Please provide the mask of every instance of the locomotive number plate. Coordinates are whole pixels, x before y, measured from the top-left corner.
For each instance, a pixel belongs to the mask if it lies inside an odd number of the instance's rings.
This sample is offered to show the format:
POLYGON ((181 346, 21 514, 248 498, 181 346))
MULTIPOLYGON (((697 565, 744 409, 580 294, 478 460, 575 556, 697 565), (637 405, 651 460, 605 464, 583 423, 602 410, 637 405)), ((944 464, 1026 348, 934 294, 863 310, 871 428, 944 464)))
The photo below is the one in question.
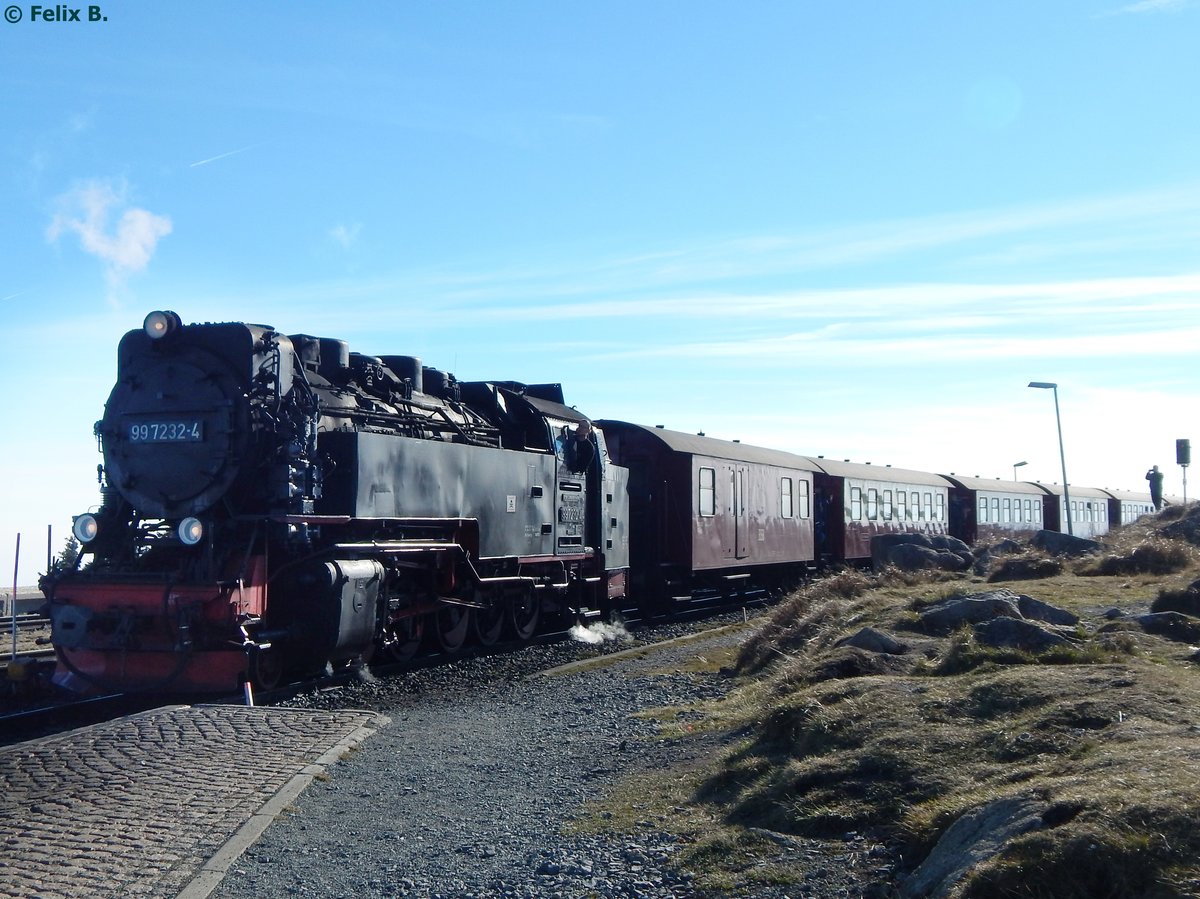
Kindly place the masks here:
POLYGON ((166 420, 130 423, 127 436, 132 443, 162 443, 199 442, 203 441, 203 428, 200 420, 190 419, 186 420, 166 420))

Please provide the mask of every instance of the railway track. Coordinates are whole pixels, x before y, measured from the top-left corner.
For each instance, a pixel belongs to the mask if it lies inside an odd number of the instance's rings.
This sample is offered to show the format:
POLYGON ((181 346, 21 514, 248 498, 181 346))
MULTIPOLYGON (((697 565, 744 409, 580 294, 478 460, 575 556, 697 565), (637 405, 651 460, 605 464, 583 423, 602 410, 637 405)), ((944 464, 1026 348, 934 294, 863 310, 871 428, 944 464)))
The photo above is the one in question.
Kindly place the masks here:
POLYGON ((0 746, 7 746, 100 723, 163 705, 161 698, 138 697, 125 694, 113 694, 50 704, 39 707, 0 714, 0 746))
MULTIPOLYGON (((597 621, 558 626, 524 641, 501 642, 490 646, 468 645, 453 653, 430 652, 402 662, 378 661, 368 666, 347 667, 266 690, 212 696, 204 701, 220 704, 290 705, 299 702, 307 705, 303 697, 327 696, 330 706, 338 705, 337 697, 362 682, 400 680, 431 668, 520 653, 527 649, 536 654, 551 654, 557 661, 538 668, 611 654, 629 646, 630 640, 644 647, 661 641, 663 630, 703 629, 710 620, 714 627, 725 626, 734 618, 745 618, 749 609, 770 604, 771 596, 764 591, 747 592, 732 603, 714 601, 685 607, 670 616, 642 619, 631 608, 617 624, 597 621), (612 638, 623 630, 628 631, 620 641, 612 638), (606 635, 592 639, 587 635, 602 632, 606 635)), ((79 700, 31 692, 24 704, 12 691, 16 681, 1 680, 11 691, 0 705, 0 739, 0 746, 60 733, 174 702, 173 697, 156 694, 111 694, 79 700)), ((15 657, 24 664, 34 663, 33 671, 24 679, 48 686, 53 667, 51 649, 37 648, 15 657)), ((176 701, 192 704, 197 698, 190 696, 176 701)), ((36 631, 36 625, 28 618, 29 627, 36 631)))

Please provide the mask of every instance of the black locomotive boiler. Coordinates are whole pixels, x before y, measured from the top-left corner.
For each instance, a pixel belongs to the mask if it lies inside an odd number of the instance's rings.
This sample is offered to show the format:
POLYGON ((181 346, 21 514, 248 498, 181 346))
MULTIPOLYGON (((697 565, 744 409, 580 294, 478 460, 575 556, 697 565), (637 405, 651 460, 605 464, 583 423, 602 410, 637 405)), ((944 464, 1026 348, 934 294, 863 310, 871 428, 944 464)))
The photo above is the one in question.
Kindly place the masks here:
POLYGON ((360 662, 378 652, 405 660, 425 641, 450 652, 472 639, 485 645, 533 636, 543 616, 601 614, 624 598, 628 555, 625 470, 610 461, 602 432, 579 426, 584 417, 565 405, 559 384, 464 383, 411 357, 352 354, 344 341, 280 333, 268 326, 238 323, 184 325, 173 312, 155 312, 120 341, 116 382, 95 430, 103 455, 100 508, 74 520, 86 566, 50 572, 44 581, 59 664, 56 680, 70 689, 231 690, 246 680, 268 687, 285 673, 360 662))

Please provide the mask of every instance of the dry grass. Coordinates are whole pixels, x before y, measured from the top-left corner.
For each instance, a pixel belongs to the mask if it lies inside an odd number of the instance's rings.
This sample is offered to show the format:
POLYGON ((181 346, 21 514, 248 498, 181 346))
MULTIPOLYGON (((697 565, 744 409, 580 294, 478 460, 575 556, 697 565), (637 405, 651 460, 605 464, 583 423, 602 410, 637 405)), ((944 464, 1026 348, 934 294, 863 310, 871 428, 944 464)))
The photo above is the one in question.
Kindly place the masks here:
POLYGON ((953 894, 961 899, 1166 899, 1200 894, 1200 675, 1195 647, 1142 631, 1135 619, 1164 595, 1187 594, 1200 575, 1196 548, 1179 534, 1200 532, 1200 512, 1165 516, 1111 536, 1102 555, 1020 588, 1035 598, 1081 615, 1077 645, 1041 654, 980 648, 965 629, 941 640, 922 636, 914 628, 921 607, 953 594, 988 589, 980 577, 960 576, 954 581, 890 574, 879 580, 856 572, 841 572, 789 597, 740 651, 738 685, 721 701, 658 714, 668 735, 703 734, 713 747, 711 759, 650 789, 640 778, 627 801, 671 811, 654 820, 681 833, 689 847, 681 859, 708 888, 753 894, 755 877, 784 882, 804 879, 804 869, 788 866, 763 831, 821 840, 857 831, 885 840, 907 859, 922 860, 949 826, 965 813, 1001 798, 1030 798, 1043 808, 1041 827, 1014 838, 970 873, 953 894), (880 673, 847 662, 852 656, 837 641, 869 624, 910 644, 902 664, 880 673), (1114 624, 1106 613, 1113 608, 1126 613, 1114 624), (1173 521, 1175 538, 1158 532, 1173 521))

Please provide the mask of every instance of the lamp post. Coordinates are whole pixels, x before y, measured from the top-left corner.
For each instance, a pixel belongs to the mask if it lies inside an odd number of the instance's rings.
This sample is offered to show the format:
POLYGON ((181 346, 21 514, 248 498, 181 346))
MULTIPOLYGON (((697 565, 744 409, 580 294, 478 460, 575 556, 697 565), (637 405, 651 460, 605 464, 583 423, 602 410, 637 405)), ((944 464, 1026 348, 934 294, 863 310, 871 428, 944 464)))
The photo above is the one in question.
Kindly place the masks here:
POLYGON ((1065 464, 1065 452, 1063 444, 1061 421, 1057 392, 1057 384, 1052 382, 1036 382, 1029 382, 1028 387, 1039 389, 1049 389, 1053 391, 1054 396, 1056 419, 1060 449, 1060 456, 1063 478, 1064 502, 1067 521, 1068 534, 1073 536, 1073 528, 1070 497, 1065 464))
POLYGON ((1026 461, 1021 461, 1013 464, 1013 478, 1015 482, 1017 479, 1017 473, 1016 469, 1023 466, 1025 466, 1029 463, 1026 461))

